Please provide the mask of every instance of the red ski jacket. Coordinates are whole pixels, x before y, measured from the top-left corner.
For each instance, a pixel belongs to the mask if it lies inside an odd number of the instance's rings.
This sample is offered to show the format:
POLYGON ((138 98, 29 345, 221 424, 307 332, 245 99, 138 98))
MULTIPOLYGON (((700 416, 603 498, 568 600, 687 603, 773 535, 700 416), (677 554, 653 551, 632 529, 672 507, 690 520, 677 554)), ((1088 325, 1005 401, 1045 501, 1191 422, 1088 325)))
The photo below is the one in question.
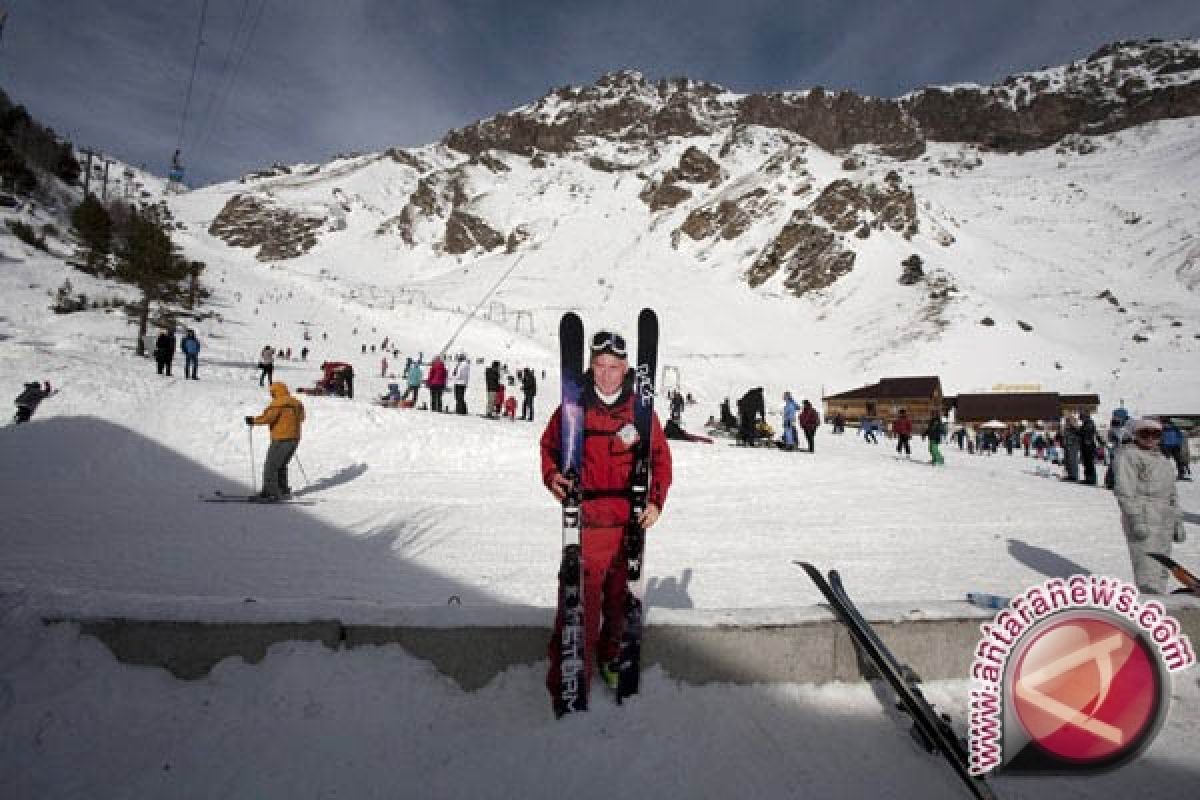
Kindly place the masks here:
POLYGON ((913 428, 911 419, 905 415, 901 417, 897 417, 893 425, 893 431, 898 435, 911 435, 913 428))
MULTIPOLYGON (((623 526, 629 521, 630 511, 629 483, 634 459, 632 442, 627 443, 617 434, 628 425, 631 432, 633 424, 633 405, 632 396, 627 389, 612 407, 606 406, 589 391, 585 403, 585 433, 582 459, 581 486, 583 491, 582 518, 584 527, 608 527, 623 526)), ((672 464, 671 453, 656 414, 652 419, 650 450, 651 481, 647 500, 662 510, 672 481, 672 464)), ((561 407, 552 415, 540 440, 542 481, 548 487, 559 466, 561 450, 561 407)))
POLYGON ((443 361, 439 360, 435 360, 431 365, 427 379, 427 383, 430 388, 445 388, 447 381, 447 369, 443 361))

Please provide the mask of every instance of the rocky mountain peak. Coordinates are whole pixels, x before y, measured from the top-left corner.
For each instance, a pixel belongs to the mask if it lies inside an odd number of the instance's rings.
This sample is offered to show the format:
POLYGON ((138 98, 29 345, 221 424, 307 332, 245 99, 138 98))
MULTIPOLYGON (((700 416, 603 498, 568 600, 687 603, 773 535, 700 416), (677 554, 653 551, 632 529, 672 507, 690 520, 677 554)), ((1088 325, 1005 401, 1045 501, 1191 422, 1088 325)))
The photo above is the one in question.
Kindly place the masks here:
POLYGON ((531 104, 450 132, 443 141, 447 146, 470 155, 493 149, 529 156, 538 150, 561 153, 584 149, 589 139, 598 138, 629 142, 655 141, 671 136, 694 136, 712 132, 730 124, 736 115, 736 104, 726 90, 714 84, 683 78, 649 81, 639 72, 630 70, 606 73, 591 85, 560 87, 531 104))

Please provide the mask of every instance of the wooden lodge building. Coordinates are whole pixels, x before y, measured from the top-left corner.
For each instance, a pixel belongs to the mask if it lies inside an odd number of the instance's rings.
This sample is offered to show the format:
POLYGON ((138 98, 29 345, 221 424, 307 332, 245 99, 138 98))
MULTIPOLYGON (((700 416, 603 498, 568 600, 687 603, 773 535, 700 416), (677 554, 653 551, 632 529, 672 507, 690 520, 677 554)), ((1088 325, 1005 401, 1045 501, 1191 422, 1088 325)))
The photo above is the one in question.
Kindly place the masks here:
POLYGON ((824 405, 824 417, 827 421, 839 412, 848 423, 861 423, 863 418, 881 419, 886 426, 897 417, 900 408, 906 409, 908 416, 915 421, 928 420, 935 411, 941 414, 944 404, 944 399, 939 378, 935 376, 884 378, 877 383, 822 398, 824 405))
POLYGON ((1064 415, 1071 414, 1077 415, 1084 410, 1095 416, 1100 404, 1098 394, 1062 394, 1051 392, 992 392, 990 393, 964 394, 946 398, 946 411, 953 410, 956 424, 975 426, 994 420, 1015 425, 1022 423, 1044 423, 1056 426, 1064 415))
POLYGON ((1084 410, 1096 415, 1100 402, 1097 394, 1064 394, 1035 391, 978 393, 945 397, 938 376, 883 378, 878 383, 823 397, 825 420, 840 413, 848 423, 860 423, 865 418, 878 419, 888 428, 903 407, 915 424, 928 420, 935 410, 944 415, 953 414, 955 423, 974 426, 994 420, 1006 423, 1057 423, 1065 414, 1077 414, 1084 410))

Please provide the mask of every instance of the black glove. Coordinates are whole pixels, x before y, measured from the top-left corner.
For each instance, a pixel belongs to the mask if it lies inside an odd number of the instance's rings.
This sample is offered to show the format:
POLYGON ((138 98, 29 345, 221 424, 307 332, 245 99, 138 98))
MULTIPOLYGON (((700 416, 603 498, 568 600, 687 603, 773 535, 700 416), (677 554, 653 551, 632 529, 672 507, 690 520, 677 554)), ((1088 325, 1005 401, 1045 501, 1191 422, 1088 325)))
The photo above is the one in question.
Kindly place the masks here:
POLYGON ((245 419, 244 420, 247 425, 252 426, 254 423, 254 417, 252 416, 247 416, 243 418, 245 419))

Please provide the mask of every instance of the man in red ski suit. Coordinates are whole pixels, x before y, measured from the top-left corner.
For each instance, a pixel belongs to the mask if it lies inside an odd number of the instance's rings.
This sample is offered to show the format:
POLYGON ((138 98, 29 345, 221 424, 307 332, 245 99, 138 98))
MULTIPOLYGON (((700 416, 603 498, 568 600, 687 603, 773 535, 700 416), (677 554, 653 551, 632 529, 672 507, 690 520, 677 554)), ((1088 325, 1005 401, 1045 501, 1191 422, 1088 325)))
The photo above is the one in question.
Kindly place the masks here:
MULTIPOLYGON (((618 334, 602 331, 592 338, 589 368, 585 375, 584 401, 585 413, 580 487, 582 495, 582 542, 585 637, 585 685, 590 687, 592 659, 605 666, 617 658, 624 625, 624 599, 627 586, 627 568, 621 545, 631 512, 630 483, 637 434, 633 422, 633 370, 629 368, 624 339, 618 334)), ((672 478, 671 454, 657 415, 652 418, 650 453, 651 478, 646 509, 638 521, 644 531, 654 525, 662 511, 672 478)), ((561 447, 561 408, 554 411, 541 438, 541 471, 544 485, 561 503, 570 484, 558 470, 561 447)), ((550 663, 546 684, 553 698, 560 682, 560 647, 562 615, 560 610, 548 651, 550 663)))

